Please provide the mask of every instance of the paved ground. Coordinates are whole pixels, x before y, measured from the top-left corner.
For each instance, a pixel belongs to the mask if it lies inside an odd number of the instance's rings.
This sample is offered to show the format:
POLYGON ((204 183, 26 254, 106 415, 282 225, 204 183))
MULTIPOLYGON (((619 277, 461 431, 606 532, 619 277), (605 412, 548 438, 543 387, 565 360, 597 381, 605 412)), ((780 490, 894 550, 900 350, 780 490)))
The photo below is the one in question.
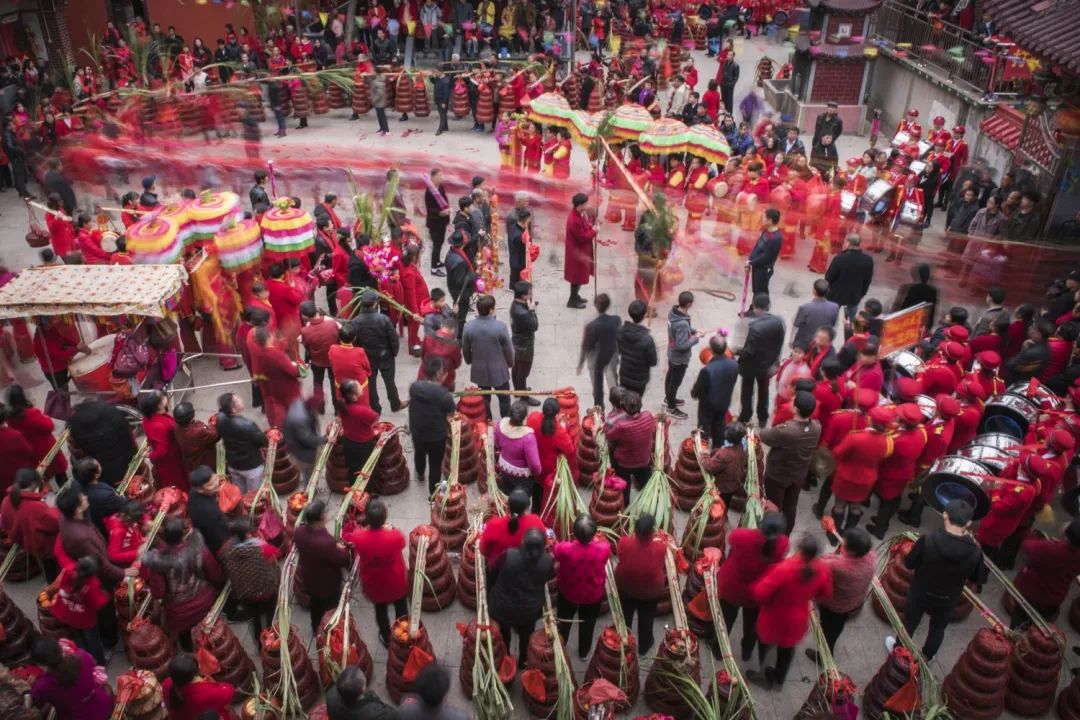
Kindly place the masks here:
MULTIPOLYGON (((272 128, 265 124, 266 146, 315 142, 371 152, 391 166, 395 150, 418 150, 431 156, 431 162, 455 168, 475 166, 478 172, 495 173, 497 150, 492 136, 469 133, 466 120, 453 123, 451 133, 435 139, 433 118, 400 123, 391 118, 392 135, 385 139, 376 138, 373 114, 355 123, 346 122, 347 110, 313 118, 310 129, 291 133, 284 141, 271 138, 272 128), (402 135, 406 129, 423 130, 422 134, 402 135)), ((564 309, 566 288, 562 280, 562 217, 542 215, 536 222, 537 234, 544 247, 535 275, 540 321, 532 386, 541 389, 573 386, 583 398, 591 397, 588 379, 574 372, 582 328, 593 312, 564 309)), ((850 623, 836 654, 837 663, 862 689, 886 657, 882 641, 889 629, 868 609, 850 623)), ((628 238, 616 228, 604 227, 601 237, 621 240, 622 247, 601 248, 597 288, 612 295, 615 308, 622 310, 632 298, 632 263, 625 245, 628 238)), ((806 697, 817 671, 800 649, 783 692, 756 691, 760 719, 790 718, 806 697)), ((724 289, 739 293, 742 271, 697 250, 676 255, 686 278, 682 288, 724 289)), ((15 270, 37 260, 22 240, 27 226, 24 211, 11 191, 0 197, 0 258, 15 270)), ((798 259, 781 264, 773 281, 774 310, 786 318, 793 317, 796 306, 807 299, 811 276, 804 268, 810 248, 801 248, 798 259)), ((471 612, 457 605, 449 610, 424 616, 439 661, 456 670, 460 660, 460 645, 455 623, 469 619, 471 612)), ((737 305, 701 293, 693 311, 695 326, 711 331, 722 326, 732 328, 737 342, 743 329, 736 316, 737 305)), ((426 494, 414 484, 406 493, 389 498, 392 523, 405 529, 430 520, 426 494)), ((951 629, 934 667, 942 678, 984 621, 976 614, 951 629)), ((737 102, 752 82, 754 66, 763 52, 782 63, 790 48, 757 40, 741 44, 742 81, 736 95, 737 102)), ((378 644, 368 602, 358 598, 361 633, 376 657, 376 690, 383 694, 386 653, 378 644)), ((224 373, 205 359, 194 364, 199 385, 237 380, 237 373, 224 373)), ((9 585, 7 590, 28 613, 33 613, 37 584, 9 585)), ((900 273, 880 274, 869 295, 890 302, 900 273)), ((820 533, 809 508, 814 497, 803 494, 797 533, 820 533)), ((646 407, 659 410, 664 366, 662 359, 646 394, 646 407)), ((416 360, 403 355, 398 362, 398 387, 403 393, 417 370, 416 360)), ((209 415, 220 388, 195 392, 194 400, 199 416, 209 415)), ((580 149, 574 151, 572 184, 588 185, 588 165, 580 149)), ((716 70, 715 62, 695 51, 701 89, 716 70)), ((864 146, 864 139, 846 136, 840 142, 842 159, 858 153, 864 146)), ((666 341, 663 313, 650 325, 661 351, 666 341)), ((993 608, 999 608, 1000 589, 991 583, 982 596, 993 608)), ((498 296, 498 314, 506 320, 510 295, 503 290, 498 296)), ((673 426, 673 445, 690 431, 691 425, 687 421, 673 426)), ((684 398, 700 366, 695 356, 683 388, 684 398)), ((119 653, 109 662, 111 674, 124 670, 125 658, 119 653)), ((297 610, 296 625, 307 635, 306 613, 297 610)), ((405 413, 388 413, 384 419, 403 425, 405 413)), ((247 625, 233 625, 252 649, 247 625)), ((465 704, 455 679, 453 695, 459 706, 465 704)), ((41 385, 32 391, 38 403, 44 398, 41 385)), ((704 676, 710 677, 711 659, 704 659, 704 676)), ((657 620, 657 636, 671 618, 657 620)), ((586 665, 574 660, 579 680, 586 665)), ((520 706, 519 684, 510 691, 520 706)), ((677 523, 680 534, 686 515, 679 513, 677 523)), ((937 523, 928 512, 925 530, 937 523)), ((647 712, 641 704, 628 717, 647 712)), ((514 717, 527 717, 521 706, 514 717)), ((429 278, 433 287, 443 282, 429 278)), ((950 299, 955 288, 946 287, 950 299)), ((732 633, 736 642, 742 631, 732 633)), ((246 195, 247 186, 236 189, 246 195)))

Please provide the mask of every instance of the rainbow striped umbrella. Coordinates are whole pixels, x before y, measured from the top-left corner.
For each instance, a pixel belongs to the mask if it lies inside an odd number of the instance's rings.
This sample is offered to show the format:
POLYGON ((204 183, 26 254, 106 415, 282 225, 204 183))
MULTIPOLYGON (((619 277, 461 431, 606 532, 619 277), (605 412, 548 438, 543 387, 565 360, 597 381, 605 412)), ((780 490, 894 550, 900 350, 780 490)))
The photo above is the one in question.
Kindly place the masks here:
POLYGON ((217 250, 222 268, 235 274, 253 267, 259 263, 263 250, 261 231, 258 223, 251 219, 241 219, 230 227, 222 229, 213 236, 214 243, 217 250))
POLYGON ((276 261, 288 258, 298 258, 314 246, 315 224, 310 214, 295 207, 281 207, 276 205, 263 214, 260 223, 263 235, 264 251, 267 256, 276 261))
POLYGON ((700 124, 689 127, 687 131, 687 142, 685 152, 701 157, 708 163, 726 164, 730 156, 730 148, 725 136, 715 128, 708 125, 700 124))
POLYGON ((654 126, 656 122, 651 115, 643 106, 633 103, 626 103, 617 108, 612 114, 611 127, 616 138, 624 140, 638 140, 639 136, 654 126))
POLYGON ((605 111, 601 111, 591 114, 583 110, 575 110, 571 118, 571 123, 569 129, 574 140, 579 144, 585 146, 589 146, 596 140, 605 111))
POLYGON ((164 206, 155 216, 167 221, 176 226, 179 240, 185 247, 193 242, 192 219, 189 211, 190 202, 184 199, 164 206))
POLYGON ((690 128, 680 121, 672 118, 665 118, 654 123, 653 127, 646 132, 641 133, 639 140, 639 146, 642 152, 655 155, 686 153, 690 128))
POLYGON ((174 222, 159 215, 132 224, 125 233, 128 251, 137 264, 169 264, 177 262, 180 258, 183 246, 178 234, 178 227, 174 222))
POLYGON ((528 106, 527 116, 530 120, 545 125, 553 125, 565 128, 570 128, 572 124, 572 117, 574 113, 565 97, 555 92, 547 92, 531 100, 528 106))
POLYGON ((191 241, 202 241, 211 240, 217 232, 244 217, 239 196, 231 192, 206 192, 191 202, 188 210, 191 221, 191 241))

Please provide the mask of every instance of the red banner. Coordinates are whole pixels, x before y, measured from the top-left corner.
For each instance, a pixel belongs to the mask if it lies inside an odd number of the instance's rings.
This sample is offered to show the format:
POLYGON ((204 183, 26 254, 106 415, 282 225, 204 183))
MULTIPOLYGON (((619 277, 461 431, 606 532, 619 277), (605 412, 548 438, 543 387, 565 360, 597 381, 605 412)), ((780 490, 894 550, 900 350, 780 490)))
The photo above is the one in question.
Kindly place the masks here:
POLYGON ((888 315, 883 318, 883 326, 879 349, 879 356, 885 356, 897 351, 907 349, 919 343, 923 336, 926 328, 932 319, 930 315, 933 307, 928 303, 921 304, 888 315))

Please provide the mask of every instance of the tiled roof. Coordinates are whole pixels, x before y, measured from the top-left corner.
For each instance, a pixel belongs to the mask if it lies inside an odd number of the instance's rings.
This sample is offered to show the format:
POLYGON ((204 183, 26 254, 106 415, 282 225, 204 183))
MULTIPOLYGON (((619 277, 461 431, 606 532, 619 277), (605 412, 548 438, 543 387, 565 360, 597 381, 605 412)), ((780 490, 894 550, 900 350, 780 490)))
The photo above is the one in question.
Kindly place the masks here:
POLYGON ((984 9, 990 13, 999 31, 1013 39, 1024 49, 1061 66, 1073 74, 1080 75, 1080 44, 1077 40, 1080 35, 1080 10, 1075 0, 985 0, 984 9))
POLYGON ((1013 151, 1017 148, 1024 125, 1024 115, 1019 111, 1009 106, 1001 105, 996 111, 980 123, 980 130, 989 137, 1003 146, 1009 151, 1013 151))

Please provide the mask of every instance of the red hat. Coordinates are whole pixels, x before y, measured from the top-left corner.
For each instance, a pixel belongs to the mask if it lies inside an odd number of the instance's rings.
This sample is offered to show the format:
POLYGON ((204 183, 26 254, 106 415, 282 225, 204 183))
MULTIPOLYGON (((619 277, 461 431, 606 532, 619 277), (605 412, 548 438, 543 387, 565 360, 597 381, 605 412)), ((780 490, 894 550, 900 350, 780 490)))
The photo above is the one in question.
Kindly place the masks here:
POLYGON ((921 388, 920 382, 912 378, 904 377, 899 377, 895 382, 893 388, 893 392, 897 400, 904 402, 910 402, 914 401, 915 397, 920 394, 921 388))
POLYGON ((946 145, 950 142, 952 138, 950 134, 946 130, 939 133, 934 142, 935 145, 946 145))
POLYGON ((911 143, 905 147, 905 153, 913 160, 917 159, 921 155, 921 151, 917 143, 911 143))
POLYGON ((917 118, 919 116, 919 112, 917 109, 913 108, 908 110, 908 116, 917 118))
POLYGON ((970 335, 970 331, 963 325, 951 325, 945 329, 945 335, 947 339, 963 343, 967 341, 970 335))
POLYGON ((952 130, 953 135, 963 135, 967 132, 965 126, 961 125, 956 125, 952 130))
POLYGON ((982 370, 995 370, 999 368, 1001 364, 1001 357, 996 351, 984 351, 977 354, 975 359, 977 360, 982 370))
POLYGON ((963 358, 965 354, 965 347, 961 342, 951 341, 944 344, 942 349, 944 356, 952 360, 959 360, 963 358))
POLYGON ((869 416, 870 422, 875 426, 882 429, 886 428, 895 422, 896 418, 896 413, 894 406, 886 405, 878 405, 869 410, 869 416))
POLYGON ((1030 475, 1036 478, 1046 475, 1049 471, 1049 466, 1046 460, 1041 456, 1035 453, 1031 453, 1026 456, 1024 463, 1027 470, 1030 475))
POLYGON ((909 158, 903 154, 899 154, 894 160, 893 162, 895 166, 902 169, 906 169, 909 165, 909 158))
POLYGON ((904 403, 898 407, 898 414, 900 421, 906 425, 913 426, 920 424, 924 419, 921 408, 916 403, 904 403))
POLYGON ((861 163, 861 158, 857 157, 852 157, 847 160, 846 163, 849 168, 853 168, 858 167, 861 163))
POLYGON ((933 118, 932 122, 935 127, 943 127, 946 123, 944 116, 937 116, 933 118))
POLYGON ((855 402, 857 407, 861 410, 866 411, 877 406, 880 400, 880 394, 870 389, 863 388, 857 390, 855 394, 855 402))
POLYGON ((970 400, 976 399, 981 401, 986 400, 987 394, 981 383, 969 379, 965 379, 958 384, 957 393, 962 398, 970 400))
POLYGON ((1069 431, 1059 428, 1054 430, 1050 435, 1048 441, 1050 448, 1060 452, 1067 452, 1073 449, 1075 445, 1075 439, 1069 431))
POLYGON ((946 419, 957 416, 962 409, 957 399, 952 396, 943 393, 936 396, 935 400, 938 410, 940 416, 946 419))

